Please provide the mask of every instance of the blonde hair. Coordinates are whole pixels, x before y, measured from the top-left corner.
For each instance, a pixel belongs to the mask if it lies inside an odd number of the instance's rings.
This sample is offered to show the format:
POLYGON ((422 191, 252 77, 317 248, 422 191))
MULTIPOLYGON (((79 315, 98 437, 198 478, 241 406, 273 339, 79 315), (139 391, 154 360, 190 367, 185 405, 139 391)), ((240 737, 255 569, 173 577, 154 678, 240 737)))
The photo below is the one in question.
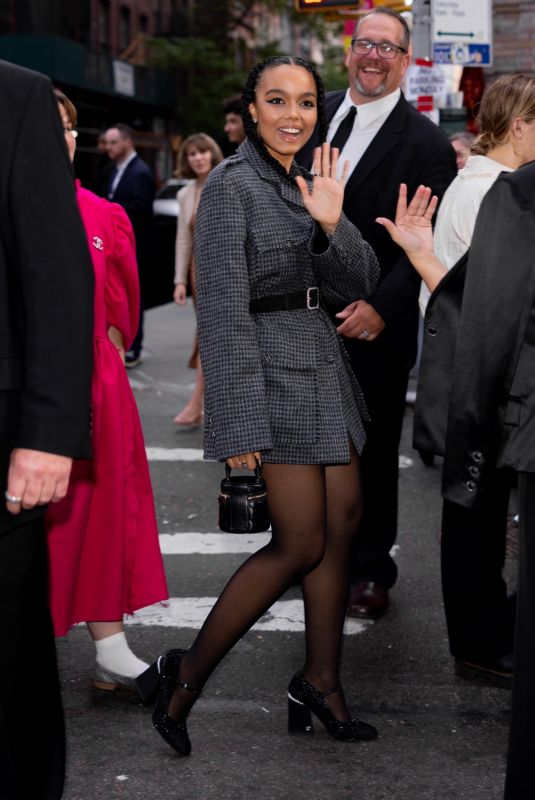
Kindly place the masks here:
POLYGON ((220 148, 213 138, 204 133, 197 133, 191 135, 185 139, 180 148, 177 159, 177 163, 176 176, 188 179, 194 179, 197 177, 189 165, 188 160, 188 149, 194 148, 203 153, 207 151, 211 152, 212 162, 212 168, 219 164, 223 159, 223 155, 220 148))
POLYGON ((529 123, 535 119, 535 79, 519 73, 514 73, 501 76, 493 82, 483 95, 477 120, 480 132, 471 146, 471 153, 477 155, 485 155, 494 148, 505 144, 509 137, 511 125, 515 118, 521 118, 524 122, 529 123))

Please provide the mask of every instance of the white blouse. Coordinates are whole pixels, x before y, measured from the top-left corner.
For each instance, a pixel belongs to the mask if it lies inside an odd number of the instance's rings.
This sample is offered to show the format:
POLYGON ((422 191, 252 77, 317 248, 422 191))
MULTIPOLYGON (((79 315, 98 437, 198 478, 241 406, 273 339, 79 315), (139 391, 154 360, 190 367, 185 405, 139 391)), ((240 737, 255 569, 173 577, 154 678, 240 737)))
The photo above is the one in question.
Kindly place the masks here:
MULTIPOLYGON (((464 168, 458 174, 444 194, 438 213, 434 233, 434 244, 437 257, 449 270, 469 248, 479 208, 485 195, 502 172, 511 172, 511 169, 486 156, 477 155, 469 157, 464 168)), ((428 287, 422 281, 419 302, 422 315, 424 315, 430 295, 428 287)))

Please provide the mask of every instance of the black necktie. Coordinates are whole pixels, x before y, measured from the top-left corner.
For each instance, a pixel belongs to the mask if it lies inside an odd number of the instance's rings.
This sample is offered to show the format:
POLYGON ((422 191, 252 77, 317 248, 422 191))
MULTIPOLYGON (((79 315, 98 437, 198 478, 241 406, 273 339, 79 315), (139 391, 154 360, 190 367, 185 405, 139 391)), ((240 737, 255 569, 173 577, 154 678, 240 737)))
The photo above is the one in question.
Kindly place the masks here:
POLYGON ((331 147, 337 147, 341 153, 351 133, 353 126, 357 110, 355 106, 352 106, 346 116, 339 125, 330 143, 331 147))

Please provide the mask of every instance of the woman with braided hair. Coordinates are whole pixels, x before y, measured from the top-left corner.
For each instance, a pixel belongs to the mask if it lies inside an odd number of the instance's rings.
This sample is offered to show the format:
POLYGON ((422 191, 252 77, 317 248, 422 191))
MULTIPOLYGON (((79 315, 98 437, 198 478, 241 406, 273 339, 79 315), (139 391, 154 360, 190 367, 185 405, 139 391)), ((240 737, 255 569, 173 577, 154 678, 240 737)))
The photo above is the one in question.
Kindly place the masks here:
POLYGON ((306 623, 306 652, 304 669, 292 678, 289 688, 289 730, 310 732, 312 711, 334 738, 351 741, 376 738, 376 729, 350 715, 339 682, 340 650, 349 579, 348 566, 352 536, 361 513, 359 455, 364 443, 365 405, 336 331, 324 307, 368 294, 378 278, 378 265, 373 251, 341 211, 347 167, 337 179, 338 152, 325 144, 316 149, 312 176, 294 164, 294 155, 311 136, 319 116, 324 142, 326 130, 321 80, 312 66, 300 59, 281 56, 260 63, 249 75, 242 98, 242 113, 247 139, 232 156, 210 172, 200 200, 195 229, 199 339, 205 382, 205 458, 225 461, 232 468, 254 468, 257 459, 263 462, 273 534, 269 543, 254 554, 233 574, 189 650, 169 650, 136 682, 143 698, 157 692, 153 721, 160 734, 178 752, 188 755, 191 749, 185 720, 202 687, 222 658, 288 588, 301 581, 306 623))

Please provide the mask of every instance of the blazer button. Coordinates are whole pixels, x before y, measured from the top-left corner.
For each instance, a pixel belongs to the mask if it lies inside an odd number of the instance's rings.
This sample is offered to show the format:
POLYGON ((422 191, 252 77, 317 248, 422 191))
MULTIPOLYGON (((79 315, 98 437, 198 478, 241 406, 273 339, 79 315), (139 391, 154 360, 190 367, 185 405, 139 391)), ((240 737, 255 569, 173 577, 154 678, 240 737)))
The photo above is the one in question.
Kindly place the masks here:
POLYGON ((477 478, 480 476, 480 470, 478 466, 472 465, 467 469, 472 477, 477 478))
POLYGON ((432 336, 436 336, 438 332, 438 329, 434 323, 429 323, 426 327, 426 331, 428 335, 432 336))
POLYGON ((286 242, 285 243, 288 248, 293 248, 294 244, 292 240, 286 240, 286 242))
POLYGON ((274 359, 273 358, 271 355, 267 354, 265 354, 264 357, 265 362, 270 365, 273 364, 274 359))
POLYGON ((471 459, 476 463, 482 463, 484 459, 483 460, 483 455, 481 451, 475 450, 477 451, 473 451, 470 455, 471 459))
POLYGON ((466 487, 469 492, 473 492, 475 491, 477 487, 475 481, 471 480, 470 480, 465 483, 466 487))
POLYGON ((335 357, 334 354, 330 353, 326 356, 326 360, 328 363, 332 363, 335 361, 335 357))

